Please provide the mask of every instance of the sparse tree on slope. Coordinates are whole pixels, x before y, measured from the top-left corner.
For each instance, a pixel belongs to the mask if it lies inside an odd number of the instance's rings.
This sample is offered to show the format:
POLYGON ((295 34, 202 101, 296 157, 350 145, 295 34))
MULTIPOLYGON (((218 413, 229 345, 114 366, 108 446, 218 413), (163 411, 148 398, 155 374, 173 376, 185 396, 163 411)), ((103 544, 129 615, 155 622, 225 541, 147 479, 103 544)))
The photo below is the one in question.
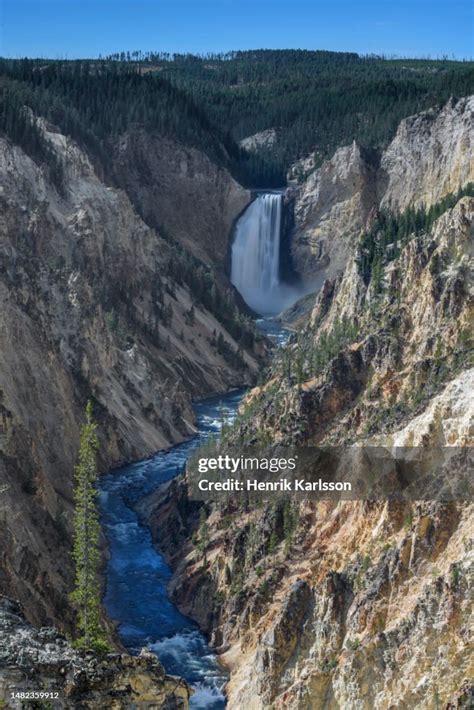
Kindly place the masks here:
POLYGON ((79 459, 75 472, 75 486, 74 497, 75 501, 73 558, 75 563, 75 588, 71 596, 78 612, 78 629, 82 633, 77 642, 78 646, 99 651, 108 651, 106 635, 101 623, 100 614, 100 582, 98 572, 100 557, 99 546, 100 526, 96 500, 97 492, 94 484, 97 478, 96 456, 98 447, 95 423, 92 416, 92 405, 89 400, 86 409, 86 420, 81 429, 79 459))

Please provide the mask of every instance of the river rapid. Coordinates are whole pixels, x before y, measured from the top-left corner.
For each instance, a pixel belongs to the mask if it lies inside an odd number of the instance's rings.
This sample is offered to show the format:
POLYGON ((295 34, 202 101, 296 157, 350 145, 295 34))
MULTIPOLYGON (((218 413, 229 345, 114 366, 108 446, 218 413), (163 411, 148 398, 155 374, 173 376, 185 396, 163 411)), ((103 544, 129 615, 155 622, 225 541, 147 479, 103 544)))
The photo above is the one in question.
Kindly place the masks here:
POLYGON ((224 421, 232 423, 245 390, 235 390, 224 395, 203 400, 194 404, 198 434, 192 439, 156 454, 150 458, 113 471, 101 477, 99 488, 99 502, 103 526, 109 547, 109 558, 106 569, 106 586, 104 605, 109 616, 116 624, 120 640, 130 653, 137 655, 144 646, 156 653, 168 673, 184 677, 195 690, 190 702, 191 708, 208 708, 214 710, 225 707, 223 688, 226 678, 204 636, 194 622, 180 613, 168 597, 167 588, 172 572, 161 554, 154 547, 149 529, 140 522, 134 507, 138 501, 181 472, 190 454, 211 436, 218 434, 224 421))
MULTIPOLYGON (((196 624, 180 612, 167 596, 167 589, 172 573, 162 555, 155 549, 149 528, 140 521, 135 509, 138 501, 181 472, 190 454, 210 437, 218 435, 224 422, 231 423, 235 417, 245 390, 235 390, 224 395, 210 398, 194 404, 198 432, 194 438, 156 454, 149 459, 125 466, 102 476, 99 482, 99 502, 102 524, 108 542, 109 554, 105 575, 106 584, 104 602, 108 616, 117 626, 117 633, 124 647, 132 654, 138 654, 144 646, 156 653, 168 673, 186 678, 194 690, 189 707, 196 709, 218 710, 225 707, 224 688, 227 678, 216 657, 196 624)), ((253 232, 254 222, 244 214, 242 220, 252 228, 247 234, 240 228, 239 239, 247 238, 250 244, 269 241, 279 250, 280 228, 280 211, 276 219, 274 212, 281 209, 281 195, 267 197, 271 208, 264 213, 270 224, 261 226, 261 220, 257 220, 257 238, 253 232)), ((286 342, 289 332, 276 320, 269 318, 258 318, 255 325, 279 347, 286 342)), ((273 281, 277 280, 277 267, 264 264, 265 270, 274 275, 270 291, 265 295, 260 287, 259 297, 266 296, 270 303, 276 287, 273 281)), ((261 248, 262 254, 269 259, 274 257, 271 249, 261 248)))

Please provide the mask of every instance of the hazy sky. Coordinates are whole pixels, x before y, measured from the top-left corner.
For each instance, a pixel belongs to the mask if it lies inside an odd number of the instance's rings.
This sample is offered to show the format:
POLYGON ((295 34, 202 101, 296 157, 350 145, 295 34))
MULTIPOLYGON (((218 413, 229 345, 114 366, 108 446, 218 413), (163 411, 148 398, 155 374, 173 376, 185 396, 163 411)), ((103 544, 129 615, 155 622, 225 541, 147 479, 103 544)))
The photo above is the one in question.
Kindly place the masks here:
POLYGON ((146 50, 202 52, 252 48, 296 48, 346 50, 368 53, 469 57, 474 57, 472 0, 174 0, 0 0, 0 56, 84 57, 124 50, 146 50))

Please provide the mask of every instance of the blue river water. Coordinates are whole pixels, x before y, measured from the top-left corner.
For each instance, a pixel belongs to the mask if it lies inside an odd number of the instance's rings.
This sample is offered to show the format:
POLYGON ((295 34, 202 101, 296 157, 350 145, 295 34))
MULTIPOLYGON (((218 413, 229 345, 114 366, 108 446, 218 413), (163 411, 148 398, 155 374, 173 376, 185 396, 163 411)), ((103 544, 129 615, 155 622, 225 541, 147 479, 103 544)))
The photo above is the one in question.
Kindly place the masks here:
MULTIPOLYGON (((232 422, 245 391, 241 389, 194 403, 198 433, 194 438, 166 450, 160 451, 150 458, 115 470, 101 477, 99 484, 99 501, 102 523, 109 546, 109 558, 106 569, 106 587, 104 603, 108 615, 116 624, 120 640, 130 653, 137 655, 144 646, 156 653, 168 673, 184 677, 195 690, 189 705, 195 709, 218 710, 225 707, 224 688, 226 677, 204 636, 194 622, 180 613, 168 598, 167 589, 172 572, 153 544, 149 528, 141 523, 134 509, 135 503, 181 472, 189 455, 207 439, 218 434, 224 422, 232 422)), ((278 345, 283 345, 289 334, 277 321, 259 320, 256 325, 278 345)))

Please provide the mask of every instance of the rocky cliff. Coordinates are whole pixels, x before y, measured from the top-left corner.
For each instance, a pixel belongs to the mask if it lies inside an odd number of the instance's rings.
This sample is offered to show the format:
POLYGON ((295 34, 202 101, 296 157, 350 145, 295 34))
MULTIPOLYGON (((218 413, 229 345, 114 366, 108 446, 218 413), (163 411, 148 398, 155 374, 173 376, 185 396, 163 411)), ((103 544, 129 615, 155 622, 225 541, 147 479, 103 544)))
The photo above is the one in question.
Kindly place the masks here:
MULTIPOLYGON (((126 191, 103 183, 82 148, 51 125, 39 120, 43 136, 55 158, 55 175, 46 164, 36 163, 18 147, 0 137, 0 300, 0 335, 2 358, 0 377, 0 533, 2 541, 0 589, 22 601, 30 621, 68 623, 68 593, 71 579, 70 538, 72 475, 77 453, 79 431, 86 399, 91 398, 99 425, 101 469, 145 455, 193 434, 191 399, 252 381, 258 358, 253 325, 237 312, 231 291, 215 282, 212 271, 183 249, 179 225, 166 221, 166 238, 142 219, 126 191)), ((199 253, 224 250, 225 230, 245 202, 245 194, 228 175, 194 152, 193 160, 200 163, 203 192, 197 201, 197 188, 187 197, 193 201, 183 219, 193 213, 196 227, 187 224, 191 237, 196 231, 199 253), (234 192, 237 198, 226 203, 219 229, 206 233, 205 225, 234 192), (199 210, 205 204, 209 185, 217 182, 220 190, 202 220, 199 210)), ((171 199, 169 190, 174 189, 176 211, 181 211, 182 190, 189 187, 183 177, 184 185, 165 186, 157 203, 171 199)))
POLYGON ((315 271, 321 271, 320 281, 341 272, 353 244, 366 224, 372 210, 386 209, 398 214, 408 208, 427 208, 474 180, 473 146, 474 142, 474 96, 457 100, 451 99, 442 109, 432 109, 403 120, 390 144, 381 152, 365 150, 356 144, 338 149, 332 158, 310 174, 299 187, 293 189, 295 221, 293 256, 295 264, 303 276, 312 278, 315 271))
POLYGON ((75 650, 67 640, 53 628, 36 629, 27 623, 19 605, 4 597, 0 597, 0 698, 5 704, 1 706, 19 710, 25 707, 81 708, 85 710, 99 710, 106 707, 115 710, 126 710, 137 707, 174 709, 187 709, 191 690, 185 682, 178 678, 167 675, 155 655, 143 651, 139 657, 117 654, 110 654, 102 658, 75 650))
MULTIPOLYGON (((210 267, 224 263, 227 228, 249 198, 227 175, 196 152, 136 132, 122 137, 113 152, 114 182, 104 183, 79 145, 40 120, 43 133, 56 158, 55 173, 7 141, 0 139, 1 211, 0 329, 3 361, 0 376, 1 451, 0 462, 0 588, 23 601, 29 621, 69 624, 71 480, 83 407, 90 397, 99 425, 102 469, 182 439, 193 431, 191 398, 252 381, 262 344, 210 267), (190 201, 202 208, 202 220, 191 220, 190 201), (168 203, 183 184, 177 214, 168 203), (216 188, 210 204, 204 196, 216 188)), ((222 507, 188 501, 185 480, 177 480, 143 503, 140 509, 176 571, 170 589, 173 599, 208 632, 230 672, 228 708, 379 708, 463 708, 472 704, 472 657, 469 652, 472 594, 472 505, 462 501, 274 502, 253 509, 235 500, 222 507)), ((260 386, 252 390, 224 443, 345 444, 460 446, 472 445, 472 292, 474 197, 467 196, 441 205, 439 200, 474 178, 466 155, 471 140, 473 99, 467 99, 405 121, 384 154, 369 153, 355 144, 343 149, 308 178, 295 199, 295 260, 326 277, 307 322, 279 353, 260 386), (422 204, 436 206, 436 212, 419 214, 412 228, 402 211, 422 204)), ((0 659, 0 678, 6 690, 21 678, 58 688, 94 708, 100 692, 124 704, 150 700, 186 706, 188 687, 165 676, 156 659, 113 656, 106 665, 78 656, 54 631, 36 632, 26 625, 17 607, 5 601, 3 618, 5 654, 0 659), (42 655, 50 639, 52 657, 42 655)))
MULTIPOLYGON (((156 542, 166 550, 176 571, 171 587, 173 598, 208 631, 230 673, 227 707, 310 709, 468 708, 473 703, 473 658, 469 639, 472 634, 473 506, 470 500, 312 501, 277 501, 252 508, 237 498, 226 504, 207 504, 205 529, 195 503, 186 500, 186 481, 180 481, 143 503, 142 512, 150 521, 156 542)), ((382 261, 366 271, 367 241, 358 242, 341 276, 325 282, 307 325, 277 356, 264 384, 250 393, 233 431, 226 435, 226 443, 340 444, 440 447, 473 445, 472 292, 474 217, 474 198, 464 197, 432 223, 385 250, 382 261)), ((376 244, 380 235, 376 228, 371 234, 376 244)))
POLYGON ((294 207, 295 223, 292 244, 292 254, 294 263, 300 274, 308 278, 314 278, 314 274, 320 272, 320 284, 326 276, 339 274, 345 265, 353 237, 360 233, 373 207, 377 202, 376 178, 378 163, 377 156, 366 151, 354 142, 351 146, 342 147, 335 152, 334 156, 311 174, 296 192, 294 207))
POLYGON ((449 193, 455 193, 464 185, 474 180, 474 96, 460 99, 451 99, 442 109, 432 109, 410 117, 402 121, 393 140, 382 155, 378 179, 381 205, 399 213, 408 207, 429 207, 449 193))
POLYGON ((250 192, 244 189, 229 175, 228 171, 216 165, 203 153, 197 150, 143 131, 131 131, 117 140, 111 168, 118 184, 124 188, 139 211, 149 223, 168 234, 205 263, 216 264, 222 268, 226 262, 232 226, 236 218, 250 202, 250 192))

